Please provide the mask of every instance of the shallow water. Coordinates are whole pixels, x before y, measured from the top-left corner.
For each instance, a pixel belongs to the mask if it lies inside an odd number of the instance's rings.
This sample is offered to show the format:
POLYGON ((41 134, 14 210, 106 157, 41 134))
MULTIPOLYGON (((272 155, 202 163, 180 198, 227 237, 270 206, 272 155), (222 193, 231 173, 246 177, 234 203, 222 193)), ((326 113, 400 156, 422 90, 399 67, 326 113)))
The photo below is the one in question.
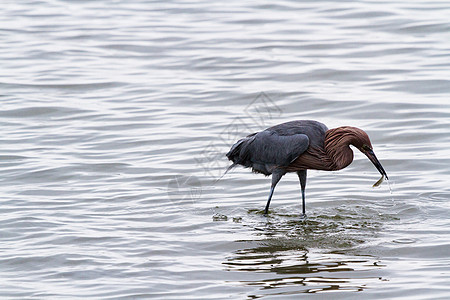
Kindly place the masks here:
POLYGON ((450 59, 450 5, 445 1, 346 2, 312 1, 284 1, 273 4, 203 1, 176 1, 164 3, 142 1, 10 1, 2 6, 0 37, 1 136, 0 149, 0 248, 0 295, 6 298, 67 298, 254 299, 259 298, 288 299, 311 296, 334 299, 448 299, 450 295, 450 187, 450 59), (309 171, 307 188, 307 219, 302 221, 299 185, 296 174, 287 174, 276 188, 269 216, 262 215, 271 179, 238 167, 218 180, 229 164, 224 155, 236 139, 275 124, 296 119, 316 119, 329 126, 354 125, 369 132, 375 152, 389 175, 392 195, 386 182, 374 189, 379 173, 363 155, 355 152, 355 160, 347 169, 336 172, 309 171))

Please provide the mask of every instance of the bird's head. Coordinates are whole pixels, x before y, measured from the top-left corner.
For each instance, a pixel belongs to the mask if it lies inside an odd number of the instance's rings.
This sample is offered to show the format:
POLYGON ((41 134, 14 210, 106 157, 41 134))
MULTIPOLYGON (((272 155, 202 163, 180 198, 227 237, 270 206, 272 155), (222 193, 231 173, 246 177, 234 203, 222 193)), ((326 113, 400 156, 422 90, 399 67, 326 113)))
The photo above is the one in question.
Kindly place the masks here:
POLYGON ((347 146, 352 145, 358 149, 367 156, 381 174, 387 179, 389 179, 384 169, 373 152, 373 148, 370 139, 366 132, 359 128, 348 126, 342 126, 327 131, 325 141, 325 148, 327 153, 334 158, 336 162, 341 162, 337 169, 345 168, 353 159, 353 153, 349 147, 347 146), (347 147, 348 151, 342 151, 342 146, 347 147))
POLYGON ((351 136, 350 143, 358 149, 364 154, 368 157, 368 158, 374 165, 380 173, 382 175, 387 179, 389 179, 384 169, 374 153, 369 137, 366 132, 358 128, 352 127, 348 127, 349 132, 351 132, 351 136))

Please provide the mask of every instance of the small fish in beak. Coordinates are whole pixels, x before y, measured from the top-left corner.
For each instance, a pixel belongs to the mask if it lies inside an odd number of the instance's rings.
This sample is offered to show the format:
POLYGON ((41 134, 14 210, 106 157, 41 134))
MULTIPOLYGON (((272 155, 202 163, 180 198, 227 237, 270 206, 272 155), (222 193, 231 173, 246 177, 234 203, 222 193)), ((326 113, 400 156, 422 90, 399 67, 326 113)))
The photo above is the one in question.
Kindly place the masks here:
POLYGON ((381 174, 381 178, 372 186, 374 187, 376 187, 379 186, 383 181, 385 177, 387 181, 388 179, 388 177, 384 169, 374 153, 372 149, 367 149, 369 150, 364 150, 362 151, 369 159, 374 165, 380 173, 381 174))

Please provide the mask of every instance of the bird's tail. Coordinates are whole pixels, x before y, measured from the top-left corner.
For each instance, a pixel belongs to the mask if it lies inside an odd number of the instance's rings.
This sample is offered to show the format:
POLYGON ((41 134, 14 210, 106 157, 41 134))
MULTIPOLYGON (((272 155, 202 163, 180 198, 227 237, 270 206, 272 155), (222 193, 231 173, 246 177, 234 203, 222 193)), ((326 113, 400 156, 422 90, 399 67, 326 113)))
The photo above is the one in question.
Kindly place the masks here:
POLYGON ((238 164, 236 163, 232 163, 234 164, 230 165, 220 177, 220 178, 215 181, 214 184, 215 184, 219 181, 232 169, 238 164))
POLYGON ((246 167, 252 166, 251 165, 251 160, 250 158, 251 154, 248 148, 248 146, 254 141, 256 133, 254 133, 242 139, 241 139, 232 146, 230 150, 226 155, 229 160, 233 161, 233 165, 228 168, 230 169, 236 165, 236 164, 240 164, 246 167))

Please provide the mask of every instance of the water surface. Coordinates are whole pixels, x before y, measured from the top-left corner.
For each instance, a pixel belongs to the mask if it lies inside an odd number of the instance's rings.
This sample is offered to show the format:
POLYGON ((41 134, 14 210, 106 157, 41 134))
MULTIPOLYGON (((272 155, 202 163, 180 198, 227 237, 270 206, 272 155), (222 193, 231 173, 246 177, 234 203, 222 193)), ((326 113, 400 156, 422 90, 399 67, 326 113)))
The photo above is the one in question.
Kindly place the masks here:
POLYGON ((334 299, 448 299, 450 295, 450 218, 450 149, 450 5, 445 1, 283 1, 278 3, 197 1, 29 1, 6 1, 0 13, 0 123, 2 130, 0 142, 0 248, 0 294, 5 298, 200 299, 290 299, 309 296, 334 299), (307 220, 302 222, 299 184, 296 174, 287 174, 276 188, 269 217, 262 215, 271 179, 238 167, 217 181, 229 164, 224 155, 236 139, 275 124, 296 119, 314 119, 324 122, 330 128, 347 124, 367 130, 377 155, 389 175, 392 195, 386 182, 374 190, 371 186, 379 177, 377 170, 361 153, 355 153, 355 160, 347 169, 336 172, 310 171, 307 188, 307 220))

